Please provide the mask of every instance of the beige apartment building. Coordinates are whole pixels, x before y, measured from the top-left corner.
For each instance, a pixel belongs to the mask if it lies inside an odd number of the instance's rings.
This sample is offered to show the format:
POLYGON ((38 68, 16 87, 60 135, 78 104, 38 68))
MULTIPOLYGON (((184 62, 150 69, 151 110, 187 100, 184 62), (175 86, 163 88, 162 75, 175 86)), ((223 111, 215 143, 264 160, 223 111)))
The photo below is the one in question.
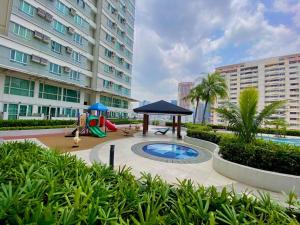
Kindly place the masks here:
MULTIPOLYGON (((226 80, 228 85, 229 93, 229 101, 233 103, 237 103, 240 92, 247 87, 256 87, 259 91, 259 111, 266 105, 278 100, 287 100, 286 105, 277 111, 276 114, 272 115, 272 118, 284 118, 289 125, 289 129, 300 129, 300 93, 299 89, 300 69, 300 54, 289 55, 269 58, 258 60, 245 62, 233 65, 224 66, 216 68, 226 80)), ((211 117, 211 122, 214 124, 225 124, 225 122, 216 112, 212 112, 211 117)), ((214 107, 219 107, 227 100, 218 99, 215 103, 214 107)))
MULTIPOLYGON (((195 83, 193 82, 180 82, 178 85, 178 106, 188 109, 193 111, 193 105, 191 101, 186 99, 186 97, 190 92, 192 88, 193 88, 195 83)), ((191 122, 193 121, 193 117, 191 114, 190 116, 186 116, 183 118, 183 122, 191 122)))

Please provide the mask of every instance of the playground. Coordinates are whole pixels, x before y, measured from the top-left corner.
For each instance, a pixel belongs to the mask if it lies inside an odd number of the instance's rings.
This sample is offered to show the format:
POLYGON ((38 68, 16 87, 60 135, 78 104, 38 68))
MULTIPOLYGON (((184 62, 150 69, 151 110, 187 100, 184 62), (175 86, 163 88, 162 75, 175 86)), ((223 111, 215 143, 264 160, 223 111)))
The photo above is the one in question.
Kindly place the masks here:
POLYGON ((130 137, 131 136, 138 131, 137 126, 131 127, 130 125, 122 126, 122 128, 118 129, 117 126, 107 119, 107 114, 109 110, 106 106, 100 103, 96 103, 88 108, 87 112, 80 115, 78 115, 77 124, 76 128, 71 131, 66 129, 64 133, 48 135, 41 135, 36 137, 38 140, 47 146, 61 153, 68 152, 90 149, 102 143, 122 138, 130 137))

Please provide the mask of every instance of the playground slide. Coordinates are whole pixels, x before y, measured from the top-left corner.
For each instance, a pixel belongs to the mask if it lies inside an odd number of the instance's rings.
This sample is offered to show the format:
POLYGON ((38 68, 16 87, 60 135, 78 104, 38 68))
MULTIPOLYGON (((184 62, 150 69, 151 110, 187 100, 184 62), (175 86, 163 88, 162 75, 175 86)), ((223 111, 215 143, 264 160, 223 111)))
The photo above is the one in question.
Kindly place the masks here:
POLYGON ((106 137, 105 131, 104 133, 99 127, 95 126, 93 127, 89 127, 89 130, 92 135, 102 138, 102 137, 106 137))
POLYGON ((105 120, 105 125, 109 130, 113 131, 117 131, 117 127, 114 125, 116 124, 114 124, 108 120, 105 120))

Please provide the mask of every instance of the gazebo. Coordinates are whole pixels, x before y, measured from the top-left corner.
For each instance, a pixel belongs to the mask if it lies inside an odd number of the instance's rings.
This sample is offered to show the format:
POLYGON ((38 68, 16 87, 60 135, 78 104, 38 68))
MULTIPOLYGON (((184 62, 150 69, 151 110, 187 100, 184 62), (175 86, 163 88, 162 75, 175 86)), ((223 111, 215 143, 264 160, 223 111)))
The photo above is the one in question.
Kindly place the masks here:
POLYGON ((134 112, 139 113, 143 113, 143 136, 144 134, 145 136, 148 131, 149 121, 149 115, 154 114, 169 114, 173 116, 172 130, 175 134, 176 118, 177 115, 177 138, 180 139, 182 138, 181 133, 181 116, 191 115, 193 112, 184 108, 178 106, 168 102, 167 102, 163 100, 156 102, 137 108, 133 109, 134 112))

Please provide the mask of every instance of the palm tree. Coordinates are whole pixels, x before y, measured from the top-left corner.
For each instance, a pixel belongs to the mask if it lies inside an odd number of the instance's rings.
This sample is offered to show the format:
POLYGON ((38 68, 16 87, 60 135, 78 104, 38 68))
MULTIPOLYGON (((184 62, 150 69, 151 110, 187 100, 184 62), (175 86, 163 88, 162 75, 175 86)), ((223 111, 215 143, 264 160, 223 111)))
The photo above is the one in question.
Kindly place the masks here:
POLYGON ((201 123, 204 124, 205 122, 205 114, 207 109, 208 103, 213 104, 216 98, 218 97, 223 98, 227 97, 227 85, 225 79, 221 76, 219 72, 215 72, 211 74, 208 74, 207 78, 204 78, 198 88, 199 88, 199 92, 201 100, 205 102, 203 112, 202 119, 201 123))
POLYGON ((263 120, 273 114, 276 110, 284 105, 286 101, 277 101, 272 103, 268 105, 259 113, 257 112, 259 95, 257 89, 253 88, 247 88, 240 93, 239 100, 239 104, 238 106, 232 103, 228 103, 223 107, 216 110, 223 118, 229 122, 229 126, 233 129, 241 140, 247 143, 254 141, 258 132, 258 129, 262 126, 263 120))
POLYGON ((195 124, 196 119, 198 111, 198 107, 201 97, 201 92, 199 85, 195 86, 197 87, 192 88, 188 95, 183 99, 188 100, 189 100, 194 104, 195 101, 196 103, 196 107, 193 119, 193 124, 195 124))

